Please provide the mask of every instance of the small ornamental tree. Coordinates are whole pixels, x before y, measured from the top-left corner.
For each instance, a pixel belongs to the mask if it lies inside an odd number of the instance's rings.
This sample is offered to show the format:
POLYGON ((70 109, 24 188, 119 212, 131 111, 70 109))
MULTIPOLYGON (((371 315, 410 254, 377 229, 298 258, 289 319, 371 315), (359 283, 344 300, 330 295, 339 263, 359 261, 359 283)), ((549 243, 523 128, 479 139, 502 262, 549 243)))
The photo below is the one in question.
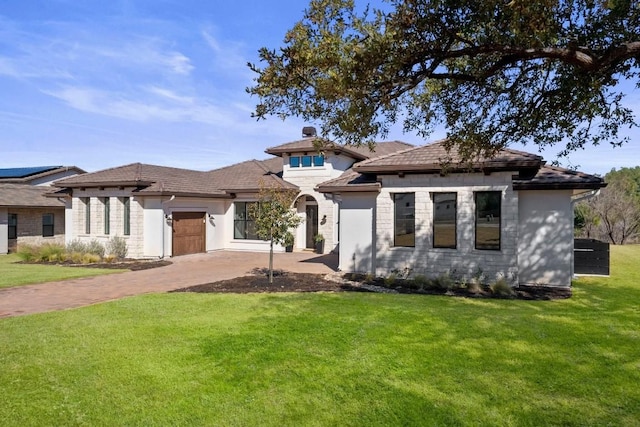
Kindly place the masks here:
POLYGON ((259 238, 270 241, 269 270, 269 283, 273 284, 273 249, 274 243, 280 244, 284 244, 290 229, 295 228, 302 222, 302 218, 298 216, 292 208, 293 204, 298 193, 297 190, 273 187, 269 187, 260 183, 259 202, 250 206, 249 210, 249 214, 254 221, 257 234, 259 238))

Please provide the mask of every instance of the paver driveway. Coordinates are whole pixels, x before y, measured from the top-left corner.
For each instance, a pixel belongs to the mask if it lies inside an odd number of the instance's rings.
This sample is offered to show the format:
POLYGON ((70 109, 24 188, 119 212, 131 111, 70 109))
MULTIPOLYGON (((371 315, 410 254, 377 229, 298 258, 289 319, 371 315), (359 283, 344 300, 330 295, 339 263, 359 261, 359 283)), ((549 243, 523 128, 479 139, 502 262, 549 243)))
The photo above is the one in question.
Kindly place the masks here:
MULTIPOLYGON (((254 269, 268 266, 268 253, 240 252, 231 252, 222 251, 212 253, 191 255, 172 258, 173 265, 152 269, 85 278, 8 288, 0 290, 0 317, 14 316, 72 308, 144 293, 163 292, 184 287, 242 276, 254 269)), ((274 253, 274 268, 292 272, 317 273, 329 273, 337 269, 337 255, 319 255, 308 252, 299 253, 274 253)))

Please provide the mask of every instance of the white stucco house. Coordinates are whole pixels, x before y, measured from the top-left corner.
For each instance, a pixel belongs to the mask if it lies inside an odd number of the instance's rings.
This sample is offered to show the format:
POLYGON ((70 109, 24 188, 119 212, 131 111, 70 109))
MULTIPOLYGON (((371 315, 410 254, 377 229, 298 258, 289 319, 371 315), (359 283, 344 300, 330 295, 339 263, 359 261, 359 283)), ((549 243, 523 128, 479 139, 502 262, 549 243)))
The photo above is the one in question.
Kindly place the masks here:
POLYGON ((374 153, 366 147, 344 147, 317 138, 311 133, 299 140, 265 149, 272 157, 266 160, 251 160, 223 168, 205 172, 141 164, 132 164, 63 179, 54 184, 60 189, 53 196, 66 199, 66 240, 106 240, 115 235, 126 238, 130 257, 151 258, 220 250, 268 251, 268 243, 257 239, 247 206, 256 202, 260 184, 294 189, 300 192, 293 207, 305 221, 294 232, 296 250, 312 249, 316 234, 325 238, 324 252, 339 253, 339 268, 346 272, 367 272, 382 276, 397 270, 432 276, 447 272, 469 277, 480 274, 488 280, 504 277, 513 284, 535 284, 570 286, 573 261, 573 198, 583 193, 595 191, 605 185, 600 177, 548 166, 540 156, 511 150, 501 150, 494 158, 463 162, 456 153, 447 151, 441 142, 417 147, 398 141, 377 143, 374 153))

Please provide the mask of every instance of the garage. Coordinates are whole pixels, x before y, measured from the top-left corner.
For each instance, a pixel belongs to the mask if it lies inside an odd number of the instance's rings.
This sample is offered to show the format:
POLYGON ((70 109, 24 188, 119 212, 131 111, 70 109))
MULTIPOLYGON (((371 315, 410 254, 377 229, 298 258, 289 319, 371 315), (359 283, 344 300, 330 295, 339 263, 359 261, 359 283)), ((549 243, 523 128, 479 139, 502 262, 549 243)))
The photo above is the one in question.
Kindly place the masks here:
POLYGON ((173 256, 192 254, 205 252, 206 248, 205 243, 205 212, 173 212, 172 217, 172 252, 173 256))

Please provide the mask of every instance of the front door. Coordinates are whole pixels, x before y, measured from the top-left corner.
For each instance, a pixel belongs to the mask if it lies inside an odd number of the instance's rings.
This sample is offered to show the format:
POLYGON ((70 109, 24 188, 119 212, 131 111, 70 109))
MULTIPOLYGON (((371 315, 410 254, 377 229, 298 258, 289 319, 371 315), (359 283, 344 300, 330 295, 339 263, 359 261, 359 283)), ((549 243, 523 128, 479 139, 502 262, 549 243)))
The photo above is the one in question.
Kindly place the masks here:
POLYGON ((312 205, 306 204, 306 248, 311 249, 315 249, 315 237, 318 233, 318 205, 312 205))

